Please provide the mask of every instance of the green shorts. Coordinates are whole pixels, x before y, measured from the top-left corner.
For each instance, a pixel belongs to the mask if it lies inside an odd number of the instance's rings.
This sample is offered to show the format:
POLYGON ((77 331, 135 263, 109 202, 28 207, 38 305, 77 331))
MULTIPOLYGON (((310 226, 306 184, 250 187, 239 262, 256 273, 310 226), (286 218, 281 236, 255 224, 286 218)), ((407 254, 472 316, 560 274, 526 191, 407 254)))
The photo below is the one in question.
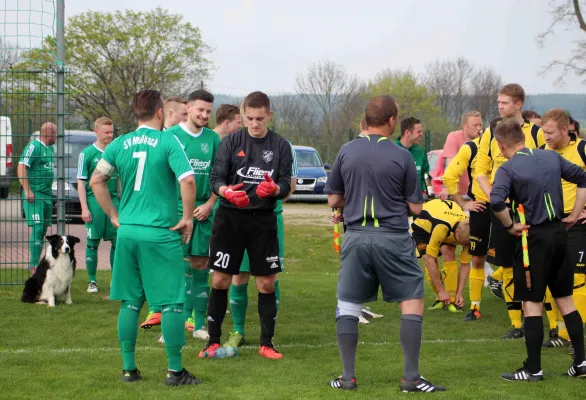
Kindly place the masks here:
MULTIPOLYGON (((279 247, 279 254, 281 269, 284 270, 284 253, 285 255, 284 248, 284 222, 283 217, 281 212, 275 213, 277 218, 277 232, 279 247)), ((248 255, 245 249, 242 262, 240 268, 240 272, 250 273, 250 263, 248 255)))
POLYGON ((118 230, 116 251, 115 255, 110 299, 137 302, 146 300, 150 306, 157 306, 173 304, 183 304, 185 299, 185 285, 183 261, 180 236, 168 229, 126 225, 122 225, 118 230))
MULTIPOLYGON (((112 224, 109 217, 104 212, 95 199, 88 199, 87 205, 92 217, 92 221, 85 224, 86 230, 86 235, 87 239, 102 240, 108 241, 115 240, 117 235, 117 230, 112 224)), ((113 200, 114 206, 117 210, 119 205, 117 200, 113 200)))
POLYGON ((193 218, 193 230, 190 243, 182 245, 184 259, 192 256, 205 257, 209 257, 209 244, 212 232, 212 228, 214 213, 213 210, 207 220, 200 222, 193 218))
POLYGON ((26 196, 23 192, 23 206, 26 220, 29 227, 42 224, 44 227, 48 227, 52 225, 52 194, 34 193, 36 199, 31 203, 26 200, 26 196))

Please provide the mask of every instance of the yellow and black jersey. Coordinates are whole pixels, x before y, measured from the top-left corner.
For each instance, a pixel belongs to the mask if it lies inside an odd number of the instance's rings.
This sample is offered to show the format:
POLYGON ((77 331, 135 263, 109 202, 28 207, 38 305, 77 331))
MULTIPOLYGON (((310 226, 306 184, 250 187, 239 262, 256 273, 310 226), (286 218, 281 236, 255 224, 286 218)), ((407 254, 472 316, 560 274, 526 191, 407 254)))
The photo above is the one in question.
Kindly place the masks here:
MULTIPOLYGON (((447 200, 434 199, 424 204, 422 211, 413 222, 412 226, 414 233, 418 231, 427 233, 429 239, 426 248, 426 254, 436 258, 440 255, 440 248, 443 244, 456 245, 458 244, 455 237, 455 231, 458 223, 469 218, 465 212, 457 203, 447 200)), ((461 263, 468 263, 471 258, 468 252, 468 246, 465 246, 461 256, 461 263)))
POLYGON ((481 201, 490 202, 486 195, 481 189, 476 179, 476 167, 480 138, 466 142, 459 150, 457 154, 448 166, 443 175, 443 182, 447 189, 449 194, 453 195, 459 192, 459 179, 466 172, 469 178, 469 184, 467 194, 471 199, 481 201))
MULTIPOLYGON (((478 159, 476 163, 476 170, 477 176, 486 175, 490 174, 490 183, 493 184, 495 175, 499 167, 507 161, 500 150, 496 139, 493 133, 494 129, 502 119, 499 118, 492 121, 490 125, 485 131, 481 138, 479 146, 478 159)), ((545 144, 544 134, 541 128, 526 119, 521 127, 525 136, 525 146, 530 149, 537 148, 545 144)))
MULTIPOLYGON (((546 145, 539 147, 548 150, 554 150, 564 158, 569 161, 581 167, 586 171, 586 141, 576 137, 575 135, 571 135, 570 143, 564 149, 552 149, 546 145)), ((564 203, 564 214, 568 215, 572 212, 576 199, 576 195, 577 185, 562 179, 562 187, 564 203)))

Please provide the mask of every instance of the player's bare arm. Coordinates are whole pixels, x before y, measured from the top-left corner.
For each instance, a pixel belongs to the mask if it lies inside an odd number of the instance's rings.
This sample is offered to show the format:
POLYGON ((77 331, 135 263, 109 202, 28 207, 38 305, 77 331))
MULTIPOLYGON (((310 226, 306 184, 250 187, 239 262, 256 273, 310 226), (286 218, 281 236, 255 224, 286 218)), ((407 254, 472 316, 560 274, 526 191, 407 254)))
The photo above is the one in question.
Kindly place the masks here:
POLYGON ((85 180, 79 179, 77 180, 78 188, 78 194, 80 202, 82 212, 81 217, 84 222, 92 222, 92 217, 87 204, 87 196, 85 184, 85 180))
POLYGON ((456 193, 452 194, 452 198, 457 204, 461 206, 463 210, 468 211, 481 212, 486 209, 485 203, 473 200, 465 201, 460 193, 456 193))
POLYGON ((332 208, 344 208, 345 204, 344 194, 328 194, 328 205, 332 208))
POLYGON ((28 176, 27 166, 25 164, 21 163, 20 163, 17 168, 18 178, 21 185, 22 186, 26 196, 26 200, 29 202, 33 202, 34 200, 34 194, 30 188, 28 176))
POLYGON ((179 231, 182 236, 183 243, 188 243, 191 239, 193 228, 193 221, 194 207, 196 195, 196 190, 195 179, 193 175, 190 175, 183 178, 180 182, 180 189, 183 208, 183 214, 181 219, 177 225, 169 229, 173 231, 179 231))
POLYGON ((193 216, 196 220, 201 221, 207 220, 210 214, 218 197, 215 193, 211 193, 210 198, 203 204, 199 206, 194 209, 193 216))
POLYGON ((415 203, 407 202, 409 210, 409 215, 412 216, 416 216, 420 214, 422 210, 423 206, 423 203, 415 203))
POLYGON ((461 263, 459 273, 457 290, 455 302, 456 306, 460 307, 464 307, 464 300, 463 291, 467 283, 470 271, 470 263, 461 263))
POLYGON ((438 300, 446 304, 446 305, 450 304, 450 297, 442 283, 438 266, 437 262, 437 258, 431 256, 426 253, 423 257, 425 266, 431 278, 432 282, 438 293, 438 300))
MULTIPOLYGON (((586 213, 583 206, 586 202, 586 188, 577 188, 576 193, 576 200, 572 211, 570 215, 566 218, 562 220, 566 225, 569 228, 575 224, 581 217, 586 217, 586 213)), ((586 223, 586 220, 581 223, 586 223)))
POLYGON ((487 176, 481 175, 479 175, 476 179, 481 189, 485 194, 488 198, 490 198, 492 187, 487 176))
POLYGON ((90 185, 97 201, 100 206, 109 217, 113 225, 118 229, 120 225, 118 221, 118 213, 113 204, 107 184, 108 181, 116 170, 102 158, 98 164, 91 178, 90 185))

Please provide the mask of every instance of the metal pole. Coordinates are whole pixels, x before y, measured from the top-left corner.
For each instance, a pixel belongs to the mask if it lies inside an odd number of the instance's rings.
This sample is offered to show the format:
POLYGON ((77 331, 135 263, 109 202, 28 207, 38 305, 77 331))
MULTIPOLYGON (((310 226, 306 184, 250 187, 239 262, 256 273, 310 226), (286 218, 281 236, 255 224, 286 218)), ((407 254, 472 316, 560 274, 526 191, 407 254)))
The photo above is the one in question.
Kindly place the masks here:
POLYGON ((65 175, 65 144, 64 127, 65 103, 64 99, 65 91, 64 85, 65 65, 65 55, 64 22, 65 8, 64 4, 65 0, 57 0, 57 16, 56 31, 57 51, 57 73, 56 77, 57 87, 56 86, 57 94, 57 153, 57 234, 61 235, 65 235, 65 175))

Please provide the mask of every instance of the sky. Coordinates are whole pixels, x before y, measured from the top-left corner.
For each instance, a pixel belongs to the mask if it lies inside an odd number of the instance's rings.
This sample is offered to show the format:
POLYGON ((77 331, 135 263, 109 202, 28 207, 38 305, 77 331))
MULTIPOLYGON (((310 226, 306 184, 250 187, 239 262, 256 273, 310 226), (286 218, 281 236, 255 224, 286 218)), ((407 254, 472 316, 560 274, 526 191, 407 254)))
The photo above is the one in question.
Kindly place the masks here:
POLYGON ((296 0, 292 1, 276 0, 163 1, 159 0, 66 0, 66 17, 88 11, 111 11, 127 9, 147 11, 159 6, 184 16, 185 20, 200 28, 204 42, 214 49, 208 56, 215 66, 212 79, 205 83, 215 93, 243 95, 256 89, 273 94, 294 92, 296 75, 302 73, 314 62, 332 61, 344 67, 347 72, 367 81, 384 69, 408 69, 420 74, 428 62, 463 57, 476 65, 493 67, 507 82, 520 83, 528 93, 585 93, 586 88, 577 77, 569 76, 564 86, 555 86, 557 71, 543 76, 539 75, 541 68, 553 59, 567 58, 571 53, 574 41, 585 37, 586 33, 573 29, 558 28, 542 49, 535 39, 552 21, 547 0, 296 0))

